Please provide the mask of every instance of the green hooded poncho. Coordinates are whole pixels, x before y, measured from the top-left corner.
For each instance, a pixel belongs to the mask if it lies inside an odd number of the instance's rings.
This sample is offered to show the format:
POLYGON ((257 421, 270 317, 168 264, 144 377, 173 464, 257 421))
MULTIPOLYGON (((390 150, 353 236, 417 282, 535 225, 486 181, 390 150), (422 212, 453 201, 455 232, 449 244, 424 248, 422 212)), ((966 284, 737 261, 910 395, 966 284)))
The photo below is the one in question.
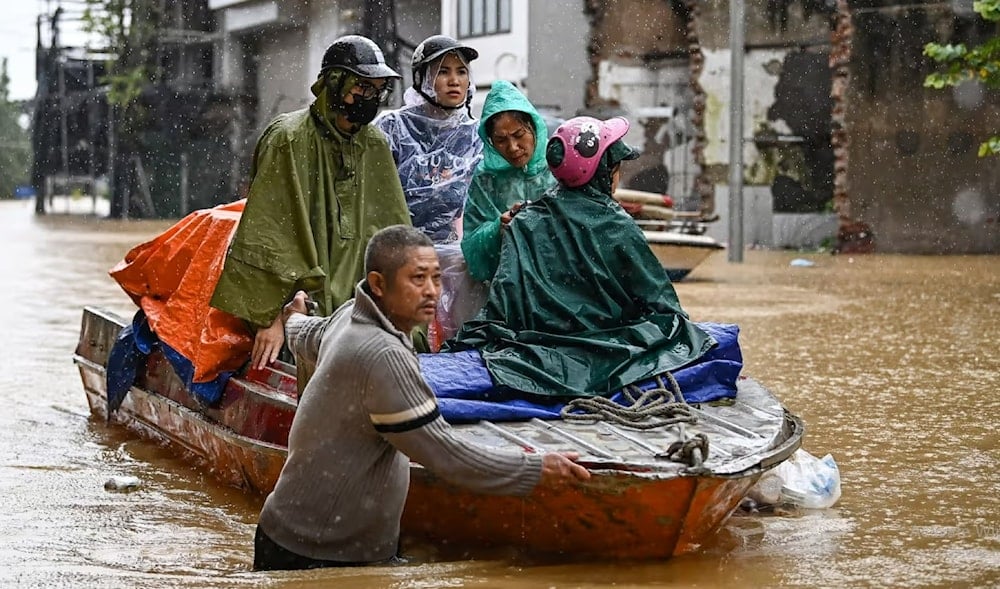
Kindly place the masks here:
POLYGON ((484 145, 484 158, 475 171, 464 211, 462 249, 470 275, 476 280, 487 281, 493 277, 499 263, 501 240, 500 216, 517 202, 536 199, 556 182, 545 161, 545 148, 547 136, 547 126, 537 111, 523 94, 508 81, 496 81, 486 97, 478 131, 484 145), (515 168, 492 146, 486 133, 486 121, 495 114, 511 110, 524 112, 530 115, 534 122, 536 146, 532 157, 524 168, 515 168))
POLYGON ((716 344, 713 339, 693 323, 681 308, 670 279, 650 249, 640 228, 611 197, 609 154, 617 150, 609 149, 591 183, 576 189, 557 187, 518 213, 504 233, 499 265, 484 309, 447 344, 448 351, 478 348, 496 385, 538 395, 580 396, 609 394, 623 387, 693 362, 716 344))
POLYGON ((258 327, 270 325, 291 295, 299 289, 307 291, 319 305, 319 314, 327 315, 353 296, 353 288, 364 275, 364 252, 369 239, 378 229, 395 224, 410 224, 410 218, 393 158, 382 132, 368 123, 352 136, 345 135, 335 127, 329 106, 326 86, 318 82, 312 87, 317 99, 307 108, 278 116, 267 126, 255 148, 247 204, 227 254, 225 264, 210 304, 258 327))

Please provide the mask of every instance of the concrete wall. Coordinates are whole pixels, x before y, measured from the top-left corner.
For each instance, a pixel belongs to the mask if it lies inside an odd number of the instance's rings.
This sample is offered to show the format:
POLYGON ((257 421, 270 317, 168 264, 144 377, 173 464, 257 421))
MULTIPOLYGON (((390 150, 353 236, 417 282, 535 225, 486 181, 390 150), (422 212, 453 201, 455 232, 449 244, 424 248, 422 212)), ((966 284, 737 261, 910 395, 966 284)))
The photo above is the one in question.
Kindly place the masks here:
MULTIPOLYGON (((832 213, 774 213, 773 197, 769 186, 746 186, 743 192, 744 246, 751 247, 785 249, 814 249, 832 246, 837 233, 838 223, 837 216, 832 213)), ((729 186, 717 185, 715 197, 718 220, 708 225, 706 234, 723 243, 728 243, 729 215, 729 186)))
MULTIPOLYGON (((441 30, 441 3, 424 0, 396 0, 397 32, 399 36, 414 47, 431 35, 439 34, 441 30)), ((400 57, 399 72, 403 77, 403 81, 399 91, 391 99, 397 104, 401 104, 403 89, 412 85, 412 77, 410 65, 413 52, 405 49, 400 57)))
MULTIPOLYGON (((850 143, 847 166, 849 216, 872 227, 877 251, 908 253, 975 253, 1000 251, 1000 165, 995 158, 976 158, 975 149, 989 130, 1000 129, 1000 92, 971 87, 942 91, 924 89, 921 82, 933 68, 922 54, 923 44, 932 41, 976 43, 999 32, 996 24, 974 24, 975 18, 955 19, 951 4, 939 3, 922 8, 903 3, 901 7, 872 8, 856 6, 852 13, 855 28, 846 119, 850 143)), ((781 77, 796 54, 825 51, 822 46, 829 31, 826 14, 808 12, 809 2, 776 3, 754 0, 747 3, 745 138, 765 126, 778 133, 795 133, 810 125, 796 118, 794 110, 821 109, 823 104, 794 104, 780 115, 781 77)), ((707 94, 706 125, 706 170, 718 188, 726 184, 728 160, 728 98, 729 92, 728 1, 710 0, 702 5, 698 28, 707 66, 701 80, 707 94)), ((829 179, 816 172, 827 163, 829 154, 791 154, 789 150, 759 149, 750 142, 744 146, 745 179, 751 187, 772 183, 776 176, 795 167, 802 182, 825 188, 829 179), (812 168, 794 163, 812 157, 812 168)), ((798 235, 807 236, 828 231, 828 216, 775 214, 771 232, 775 247, 798 235)), ((824 64, 818 57, 800 76, 811 76, 824 64)), ((773 205, 780 210, 784 199, 772 194, 773 205)), ((719 190, 718 197, 728 199, 728 190, 719 190)), ((810 77, 804 86, 818 83, 810 77)))
POLYGON ((544 111, 562 118, 571 118, 584 106, 586 85, 590 76, 590 68, 587 49, 589 26, 584 10, 584 0, 547 0, 540 2, 536 0, 528 5, 528 44, 529 55, 525 90, 535 106, 544 111))
POLYGON ((669 193, 682 208, 697 209, 701 199, 693 194, 695 178, 701 173, 694 156, 696 130, 692 123, 692 93, 686 15, 662 0, 611 0, 601 3, 590 3, 591 30, 591 79, 587 89, 588 113, 601 118, 619 114, 628 117, 632 126, 625 140, 643 151, 641 158, 622 167, 622 186, 655 192, 669 193))
MULTIPOLYGON (((776 159, 756 146, 752 140, 755 134, 766 132, 792 136, 794 129, 789 123, 772 112, 788 55, 806 50, 823 51, 829 44, 829 21, 826 15, 807 10, 805 2, 774 3, 763 0, 747 1, 745 30, 746 48, 744 59, 744 123, 743 127, 745 176, 744 181, 749 184, 769 185, 774 180, 776 159)), ((705 65, 700 82, 706 93, 705 133, 707 143, 705 153, 707 172, 716 184, 726 182, 728 177, 730 120, 729 111, 731 80, 729 37, 728 0, 709 0, 703 4, 696 26, 705 61, 705 65)), ((828 94, 828 87, 819 94, 828 94)))
MULTIPOLYGON (((814 8, 820 3, 809 0, 745 0, 745 44, 752 47, 810 45, 828 42, 830 29, 827 14, 814 8)), ((698 28, 699 39, 703 48, 721 49, 729 47, 729 0, 702 0, 698 28)))
POLYGON ((319 58, 313 58, 308 32, 313 18, 307 0, 247 0, 239 1, 217 0, 210 3, 210 8, 215 8, 222 39, 217 43, 216 54, 220 66, 216 73, 216 82, 219 86, 245 92, 257 98, 256 112, 250 117, 254 129, 248 135, 254 138, 267 122, 278 113, 296 109, 308 103, 309 95, 308 87, 318 68, 319 58))
MULTIPOLYGON (((781 66, 788 49, 762 49, 748 51, 744 58, 744 88, 743 135, 743 160, 746 167, 744 181, 749 184, 764 184, 768 182, 767 172, 761 169, 761 151, 754 145, 752 138, 757 128, 768 127, 780 133, 790 133, 790 128, 782 121, 768 122, 768 111, 775 101, 775 92, 781 71, 781 66)), ((714 49, 705 47, 703 51, 705 66, 700 82, 706 94, 705 132, 706 136, 705 163, 714 170, 713 178, 717 184, 728 178, 727 168, 729 163, 730 137, 730 94, 732 71, 730 67, 732 55, 728 49, 714 49)))
POLYGON ((976 25, 974 19, 955 19, 947 6, 856 15, 848 114, 850 144, 848 168, 851 215, 872 226, 878 251, 910 253, 1000 253, 1000 161, 997 157, 979 158, 975 152, 986 135, 1000 131, 1000 91, 973 86, 938 91, 922 88, 922 80, 932 67, 921 54, 924 43, 931 41, 975 43, 1000 32, 1000 27, 976 25))
MULTIPOLYGON (((830 40, 830 21, 827 13, 814 11, 815 2, 749 0, 745 9, 744 99, 742 132, 744 172, 744 244, 785 248, 816 247, 835 236, 834 217, 822 211, 832 197, 833 160, 830 145, 830 71, 827 64, 830 40)), ((705 175, 715 189, 715 211, 721 219, 710 226, 709 234, 728 242, 730 121, 731 57, 729 42, 728 0, 708 0, 702 4, 695 24, 705 64, 699 82, 705 93, 705 175)))
POLYGON ((256 57, 257 71, 256 75, 258 103, 256 122, 259 131, 277 114, 298 109, 308 104, 310 95, 308 87, 315 75, 306 58, 310 54, 307 38, 297 29, 270 31, 260 36, 256 46, 258 53, 256 57))

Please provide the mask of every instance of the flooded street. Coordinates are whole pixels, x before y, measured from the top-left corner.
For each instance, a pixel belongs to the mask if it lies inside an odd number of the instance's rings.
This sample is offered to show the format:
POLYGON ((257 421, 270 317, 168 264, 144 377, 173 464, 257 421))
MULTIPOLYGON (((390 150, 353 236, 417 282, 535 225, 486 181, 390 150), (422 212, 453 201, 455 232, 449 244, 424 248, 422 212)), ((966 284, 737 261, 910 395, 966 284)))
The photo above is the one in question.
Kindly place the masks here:
POLYGON ((343 569, 287 573, 251 573, 252 536, 261 500, 222 486, 157 445, 91 418, 73 358, 83 305, 100 305, 129 317, 135 308, 106 273, 130 248, 167 227, 170 222, 117 222, 74 216, 35 217, 32 202, 0 200, 0 270, 2 274, 0 356, 0 587, 390 587, 394 588, 475 587, 809 587, 912 586, 986 587, 1000 585, 1000 345, 1000 256, 959 257, 847 256, 748 251, 745 264, 729 264, 721 251, 677 287, 682 304, 695 320, 739 323, 746 373, 762 382, 807 423, 803 448, 818 456, 831 453, 840 466, 843 496, 834 509, 777 516, 736 516, 703 552, 665 562, 549 564, 499 559, 452 562, 419 562, 431 547, 415 547, 413 564, 394 568, 343 569), (140 491, 124 494, 105 491, 103 482, 115 475, 135 475, 144 482, 140 491), (788 262, 800 256, 814 261, 815 267, 791 267, 788 262))

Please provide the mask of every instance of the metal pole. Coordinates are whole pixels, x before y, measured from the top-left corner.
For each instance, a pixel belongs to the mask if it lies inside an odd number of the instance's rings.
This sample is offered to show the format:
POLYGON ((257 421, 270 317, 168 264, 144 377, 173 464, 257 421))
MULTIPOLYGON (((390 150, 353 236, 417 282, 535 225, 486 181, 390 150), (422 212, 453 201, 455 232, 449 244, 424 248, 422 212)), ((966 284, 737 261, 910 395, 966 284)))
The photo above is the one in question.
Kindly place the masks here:
POLYGON ((91 192, 93 213, 97 215, 97 204, 98 200, 96 180, 96 155, 95 151, 96 135, 95 115, 96 101, 95 83, 94 60, 88 56, 87 112, 88 156, 89 187, 91 192))
POLYGON ((183 152, 180 156, 180 216, 184 216, 188 213, 189 191, 189 158, 187 153, 183 152))
POLYGON ((744 71, 744 31, 745 27, 744 16, 744 0, 730 0, 731 91, 730 109, 729 216, 729 231, 728 258, 729 262, 742 263, 744 254, 743 162, 744 71))
POLYGON ((67 180, 69 176, 68 145, 68 129, 67 112, 68 104, 66 98, 65 68, 66 62, 61 54, 58 58, 58 86, 59 98, 60 120, 60 143, 63 175, 67 180))

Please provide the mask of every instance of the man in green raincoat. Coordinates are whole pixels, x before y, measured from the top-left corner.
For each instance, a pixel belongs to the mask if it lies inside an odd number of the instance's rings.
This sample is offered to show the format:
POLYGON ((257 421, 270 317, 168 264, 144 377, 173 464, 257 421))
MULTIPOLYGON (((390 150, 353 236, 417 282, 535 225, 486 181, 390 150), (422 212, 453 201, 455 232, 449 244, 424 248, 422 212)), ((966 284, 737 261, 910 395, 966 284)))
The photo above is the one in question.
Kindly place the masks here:
POLYGON ((353 296, 353 289, 363 276, 363 256, 368 240, 379 228, 411 222, 393 158, 383 134, 370 124, 399 74, 387 66, 378 45, 363 36, 351 35, 338 38, 326 51, 319 76, 311 89, 316 98, 309 107, 279 116, 266 127, 255 149, 246 207, 227 254, 223 270, 211 300, 211 306, 241 318, 256 329, 251 366, 260 368, 276 358, 285 339, 279 312, 297 290, 305 290, 318 305, 318 314, 327 315, 353 296))
POLYGON ((478 348, 495 383, 500 387, 540 395, 577 396, 609 394, 625 386, 692 363, 717 343, 689 319, 681 307, 669 277, 647 245, 641 230, 612 197, 620 175, 620 163, 639 155, 621 139, 629 128, 623 117, 603 121, 583 116, 564 122, 547 144, 546 159, 559 185, 519 211, 503 230, 498 270, 493 277, 486 307, 447 344, 448 351, 478 348))

